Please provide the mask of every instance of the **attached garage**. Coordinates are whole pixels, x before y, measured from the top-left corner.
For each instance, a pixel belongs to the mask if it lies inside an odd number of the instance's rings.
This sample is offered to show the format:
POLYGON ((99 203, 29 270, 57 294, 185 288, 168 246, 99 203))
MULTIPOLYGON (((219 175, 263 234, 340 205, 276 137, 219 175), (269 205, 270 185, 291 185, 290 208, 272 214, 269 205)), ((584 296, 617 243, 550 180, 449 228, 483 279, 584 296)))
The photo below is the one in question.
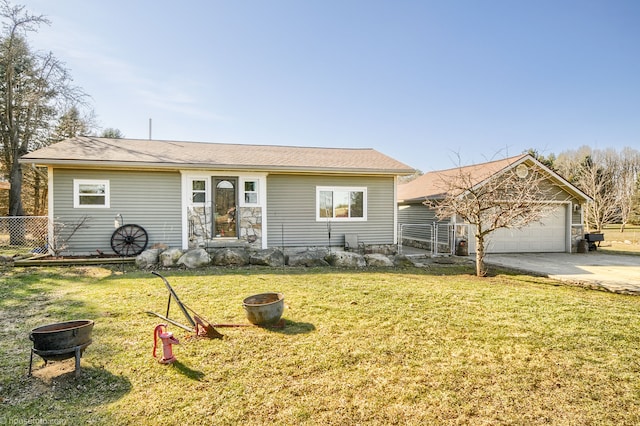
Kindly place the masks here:
MULTIPOLYGON (((461 199, 473 193, 483 192, 479 188, 493 188, 490 182, 500 182, 501 188, 517 187, 512 179, 525 179, 529 174, 530 168, 534 167, 546 190, 543 196, 536 201, 528 201, 527 208, 534 208, 534 203, 554 207, 539 222, 531 223, 520 229, 503 227, 508 225, 502 224, 496 229, 485 236, 485 249, 487 253, 530 253, 541 252, 548 253, 577 251, 578 242, 583 238, 583 213, 585 204, 590 201, 589 197, 569 182, 528 154, 518 156, 481 164, 427 173, 407 183, 398 185, 398 222, 401 228, 410 224, 431 223, 438 221, 448 221, 457 234, 450 236, 449 249, 452 254, 459 241, 467 239, 469 253, 476 253, 474 225, 464 222, 463 216, 447 218, 436 218, 433 204, 445 198, 447 194, 458 191, 461 199), (465 186, 451 186, 450 182, 461 176, 465 186)), ((410 239, 403 236, 402 245, 412 245, 410 239)))
MULTIPOLYGON (((533 223, 521 229, 499 229, 490 234, 487 240, 486 251, 489 253, 512 253, 543 252, 547 253, 556 252, 566 252, 568 242, 566 205, 559 205, 549 216, 542 219, 541 222, 533 223)), ((470 248, 470 252, 475 252, 475 244, 471 241, 470 248)))

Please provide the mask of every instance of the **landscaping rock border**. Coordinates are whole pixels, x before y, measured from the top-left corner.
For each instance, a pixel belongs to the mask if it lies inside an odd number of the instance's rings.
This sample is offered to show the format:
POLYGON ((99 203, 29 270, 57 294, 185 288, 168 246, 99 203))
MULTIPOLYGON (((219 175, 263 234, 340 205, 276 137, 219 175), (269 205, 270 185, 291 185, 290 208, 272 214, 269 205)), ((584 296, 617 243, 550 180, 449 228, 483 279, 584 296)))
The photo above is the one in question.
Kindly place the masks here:
POLYGON ((369 267, 374 268, 413 266, 425 266, 425 258, 417 258, 401 255, 373 253, 363 255, 355 252, 329 250, 325 248, 313 248, 297 251, 288 254, 277 248, 262 249, 234 248, 225 247, 206 250, 204 248, 192 249, 184 251, 176 248, 155 248, 146 250, 136 257, 135 263, 139 269, 172 268, 183 267, 189 269, 195 269, 210 266, 247 266, 252 265, 276 267, 290 266, 295 267, 319 267, 356 268, 360 269, 369 267))

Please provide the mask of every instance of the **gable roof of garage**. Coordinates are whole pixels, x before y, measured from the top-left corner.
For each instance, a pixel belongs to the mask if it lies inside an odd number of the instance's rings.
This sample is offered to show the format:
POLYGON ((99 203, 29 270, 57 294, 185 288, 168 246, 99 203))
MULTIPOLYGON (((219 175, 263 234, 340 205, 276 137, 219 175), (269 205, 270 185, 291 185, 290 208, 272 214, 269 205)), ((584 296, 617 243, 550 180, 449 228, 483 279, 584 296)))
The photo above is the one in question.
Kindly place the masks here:
POLYGON ((521 155, 484 163, 445 170, 429 172, 408 183, 398 185, 398 202, 407 202, 424 201, 428 199, 437 199, 444 198, 448 189, 447 182, 462 175, 468 177, 471 185, 475 187, 494 177, 518 166, 523 163, 533 163, 548 174, 550 179, 569 193, 576 197, 585 201, 592 200, 589 196, 527 153, 521 155))
POLYGON ((383 174, 400 175, 413 173, 414 169, 396 160, 373 149, 329 148, 211 143, 130 139, 119 139, 88 137, 76 137, 46 147, 23 156, 20 162, 65 167, 122 167, 178 169, 199 168, 210 168, 230 170, 249 170, 295 172, 355 173, 362 174, 383 174))

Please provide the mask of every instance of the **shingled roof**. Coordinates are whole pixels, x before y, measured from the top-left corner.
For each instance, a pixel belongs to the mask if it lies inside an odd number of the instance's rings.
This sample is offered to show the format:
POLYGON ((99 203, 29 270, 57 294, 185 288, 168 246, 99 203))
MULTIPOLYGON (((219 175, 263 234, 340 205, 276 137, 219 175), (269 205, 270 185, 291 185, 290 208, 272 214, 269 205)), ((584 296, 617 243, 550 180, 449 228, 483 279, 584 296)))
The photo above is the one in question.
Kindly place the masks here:
POLYGON ((402 202, 413 202, 438 199, 444 198, 448 189, 448 183, 461 176, 465 176, 471 186, 481 185, 489 179, 522 163, 535 164, 547 173, 551 181, 573 195, 586 201, 590 200, 589 196, 528 154, 524 154, 516 156, 489 162, 451 169, 429 172, 405 184, 399 184, 397 190, 397 201, 402 202))
POLYGON ((446 194, 448 181, 462 175, 468 177, 470 183, 474 186, 479 184, 497 173, 510 167, 524 159, 528 155, 525 154, 517 156, 503 159, 495 161, 446 170, 429 172, 405 184, 398 185, 398 200, 404 201, 434 199, 443 198, 446 194))
POLYGON ((389 174, 399 175, 412 173, 414 169, 373 149, 327 148, 213 143, 86 137, 78 137, 63 141, 35 151, 22 157, 21 162, 43 165, 101 167, 118 168, 122 167, 179 169, 200 168, 235 170, 352 173, 389 174))

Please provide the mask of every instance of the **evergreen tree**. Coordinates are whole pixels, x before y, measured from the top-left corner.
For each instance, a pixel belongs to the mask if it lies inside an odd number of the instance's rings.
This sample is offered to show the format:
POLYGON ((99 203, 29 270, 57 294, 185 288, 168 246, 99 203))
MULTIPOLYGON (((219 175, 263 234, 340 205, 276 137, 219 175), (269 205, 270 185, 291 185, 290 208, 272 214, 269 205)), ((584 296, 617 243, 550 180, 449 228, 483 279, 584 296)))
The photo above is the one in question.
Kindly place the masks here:
POLYGON ((118 129, 116 128, 105 128, 100 135, 100 137, 107 138, 119 139, 124 137, 123 133, 118 129))

